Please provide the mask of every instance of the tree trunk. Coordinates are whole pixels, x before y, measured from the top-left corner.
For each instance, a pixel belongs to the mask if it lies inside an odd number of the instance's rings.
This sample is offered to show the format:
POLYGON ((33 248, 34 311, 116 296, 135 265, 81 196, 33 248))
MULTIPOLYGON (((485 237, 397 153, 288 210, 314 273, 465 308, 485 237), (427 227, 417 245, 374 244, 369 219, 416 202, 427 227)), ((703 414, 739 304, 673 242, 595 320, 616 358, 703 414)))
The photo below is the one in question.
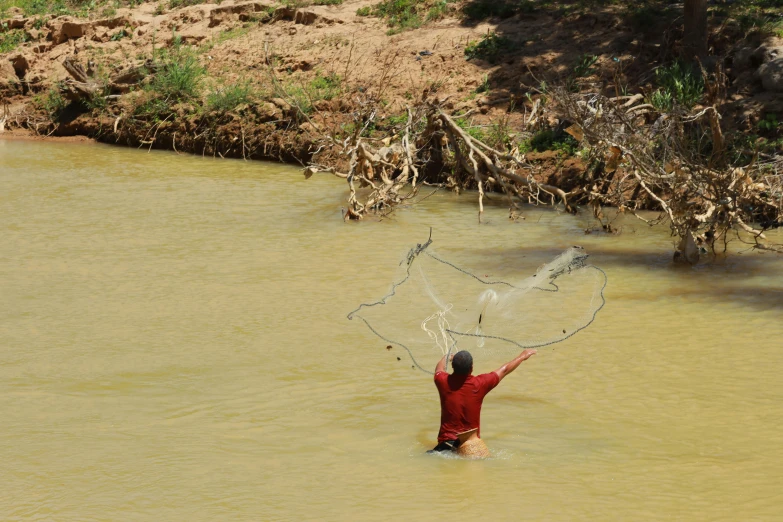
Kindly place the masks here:
POLYGON ((707 54, 707 0, 685 0, 684 44, 685 58, 691 60, 695 58, 704 58, 707 54))

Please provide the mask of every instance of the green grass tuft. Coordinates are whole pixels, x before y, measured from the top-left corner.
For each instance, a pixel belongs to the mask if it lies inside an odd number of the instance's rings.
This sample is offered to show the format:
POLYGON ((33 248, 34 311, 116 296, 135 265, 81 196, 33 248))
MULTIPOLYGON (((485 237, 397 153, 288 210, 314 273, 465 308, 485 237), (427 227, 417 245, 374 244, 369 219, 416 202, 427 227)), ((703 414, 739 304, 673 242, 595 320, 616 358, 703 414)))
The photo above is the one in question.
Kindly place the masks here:
POLYGON ((6 53, 12 51, 18 47, 18 46, 27 41, 27 37, 25 31, 21 29, 12 29, 4 32, 0 32, 0 53, 6 53))
POLYGON ((153 78, 150 88, 163 98, 168 100, 175 101, 197 97, 200 92, 200 88, 206 73, 205 69, 201 66, 195 53, 181 48, 181 46, 175 43, 174 47, 170 50, 161 51, 158 60, 160 68, 153 78))
POLYGON ((233 110, 242 105, 250 103, 255 96, 255 92, 250 81, 240 82, 220 87, 214 90, 207 95, 207 110, 220 113, 225 113, 233 110))
POLYGON ((660 87, 650 95, 649 102, 657 109, 663 112, 670 111, 675 105, 679 105, 690 108, 700 101, 704 92, 704 84, 702 76, 694 69, 679 62, 675 62, 667 67, 661 67, 656 70, 656 82, 660 87))
POLYGON ((494 62, 501 53, 510 51, 515 48, 515 43, 505 36, 501 36, 491 30, 488 34, 483 35, 481 40, 469 42, 464 51, 465 58, 468 60, 479 58, 492 62, 494 62))

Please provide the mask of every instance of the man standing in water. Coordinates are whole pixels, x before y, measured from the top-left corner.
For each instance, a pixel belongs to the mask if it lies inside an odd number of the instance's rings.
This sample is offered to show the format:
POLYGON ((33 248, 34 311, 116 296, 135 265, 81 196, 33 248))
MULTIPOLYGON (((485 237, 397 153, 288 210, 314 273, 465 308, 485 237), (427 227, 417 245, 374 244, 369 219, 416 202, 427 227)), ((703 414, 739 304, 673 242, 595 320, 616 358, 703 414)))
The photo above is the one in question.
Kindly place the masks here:
POLYGON ((480 437, 480 412, 484 397, 490 391, 507 375, 515 370, 519 365, 537 352, 528 348, 518 356, 493 372, 476 376, 472 376, 473 362, 471 354, 466 351, 460 351, 452 357, 453 374, 445 373, 446 355, 439 361, 435 369, 434 381, 440 395, 441 413, 441 422, 438 438, 438 444, 432 451, 456 451, 460 444, 459 435, 477 429, 476 435, 480 437))

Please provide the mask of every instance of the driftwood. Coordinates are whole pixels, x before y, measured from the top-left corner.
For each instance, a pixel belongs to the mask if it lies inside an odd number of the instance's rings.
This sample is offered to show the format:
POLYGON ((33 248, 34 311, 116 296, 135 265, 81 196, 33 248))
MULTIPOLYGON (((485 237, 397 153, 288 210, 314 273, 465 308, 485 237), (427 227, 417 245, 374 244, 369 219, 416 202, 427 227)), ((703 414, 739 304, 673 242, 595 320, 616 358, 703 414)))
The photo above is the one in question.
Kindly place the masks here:
POLYGON ((65 83, 64 96, 71 101, 88 99, 98 96, 104 96, 108 99, 115 99, 116 95, 129 92, 132 85, 138 84, 151 74, 157 72, 157 65, 151 60, 147 60, 143 64, 129 68, 116 74, 106 81, 95 78, 94 73, 89 65, 87 71, 75 57, 69 56, 63 62, 63 66, 70 76, 65 83))
POLYGON ((3 103, 3 115, 1 119, 0 117, 0 133, 3 133, 5 130, 5 125, 7 121, 9 112, 7 103, 3 103))
MULTIPOLYGON (((575 208, 569 203, 569 194, 557 187, 537 181, 532 175, 533 167, 525 162, 524 157, 516 151, 510 153, 497 150, 464 131, 453 118, 436 105, 429 104, 407 109, 408 120, 400 133, 383 141, 380 149, 370 145, 369 140, 360 137, 363 131, 358 131, 344 143, 342 153, 349 158, 349 168, 346 174, 313 162, 305 168, 307 178, 317 172, 328 172, 346 179, 349 186, 348 207, 344 216, 350 219, 360 219, 370 213, 384 213, 417 194, 421 169, 434 162, 450 163, 454 173, 451 178, 453 187, 459 185, 459 178, 478 189, 479 221, 482 217, 485 194, 489 190, 499 190, 507 194, 513 207, 513 197, 536 202, 546 199, 551 203, 559 202, 571 213, 575 208), (414 131, 415 123, 425 121, 424 131, 414 131), (361 199, 358 192, 364 188, 371 188, 370 193, 361 199)), ((365 129, 374 117, 373 112, 364 124, 365 129)), ((334 138, 328 138, 334 144, 334 138)))
MULTIPOLYGON (((565 131, 580 141, 586 153, 588 169, 579 179, 571 180, 570 192, 534 177, 535 169, 518 150, 498 150, 467 133, 440 105, 422 102, 407 109, 408 120, 403 130, 382 140, 361 137, 376 113, 356 122, 354 134, 341 143, 332 136, 324 137, 319 149, 337 146, 349 162, 347 173, 313 162, 304 170, 307 178, 316 172, 327 172, 347 180, 349 192, 345 218, 360 219, 369 214, 385 215, 416 194, 422 170, 445 170, 451 174, 442 186, 477 190, 479 222, 483 213, 486 193, 492 191, 507 194, 513 215, 518 201, 555 205, 574 213, 576 205, 587 206, 608 232, 614 229, 604 220, 603 207, 610 206, 628 212, 651 225, 667 221, 676 239, 675 260, 695 264, 701 255, 736 237, 759 249, 781 252, 783 247, 764 243, 766 227, 783 226, 783 157, 774 156, 763 165, 756 161, 740 169, 726 164, 725 143, 717 110, 710 106, 693 113, 679 109, 663 115, 644 101, 641 95, 614 98, 552 90, 547 110, 557 110, 558 118, 571 124, 565 131), (686 137, 700 134, 711 140, 712 153, 705 157, 686 137), (637 211, 657 208, 662 212, 658 219, 644 219, 637 211)), ((536 120, 543 104, 536 102, 527 121, 536 120)))
POLYGON ((720 125, 720 117, 715 107, 705 107, 694 114, 677 107, 669 114, 659 114, 651 125, 635 111, 616 101, 594 94, 576 94, 556 90, 552 95, 566 118, 577 126, 594 162, 622 168, 623 176, 607 177, 584 188, 585 202, 596 208, 606 204, 635 214, 641 208, 658 207, 662 212, 662 220, 668 221, 672 234, 680 239, 674 258, 692 264, 699 260, 699 252, 715 251, 719 241, 725 246, 730 236, 735 236, 761 249, 765 227, 783 225, 783 156, 774 157, 764 165, 754 161, 742 168, 731 166, 725 158, 726 145, 720 125), (708 139, 712 151, 708 155, 694 145, 708 139), (751 222, 761 223, 758 227, 749 226, 751 222))
POLYGON ((72 78, 66 79, 65 86, 65 97, 70 100, 89 99, 97 95, 101 92, 101 85, 84 68, 74 57, 70 56, 63 61, 63 66, 72 78))

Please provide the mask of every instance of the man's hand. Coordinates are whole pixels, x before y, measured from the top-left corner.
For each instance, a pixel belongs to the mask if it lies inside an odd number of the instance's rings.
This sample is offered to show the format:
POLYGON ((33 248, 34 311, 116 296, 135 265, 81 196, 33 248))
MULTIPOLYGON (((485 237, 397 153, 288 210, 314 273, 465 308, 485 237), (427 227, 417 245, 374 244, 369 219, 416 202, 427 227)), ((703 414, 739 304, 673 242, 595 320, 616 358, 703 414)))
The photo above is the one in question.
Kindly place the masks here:
MULTIPOLYGON (((436 374, 441 371, 445 371, 446 361, 447 356, 445 354, 439 361, 436 366, 435 371, 436 374)), ((453 352, 449 357, 449 361, 450 363, 453 359, 455 354, 453 352)))
POLYGON ((537 350, 533 349, 526 349, 518 356, 495 371, 499 378, 500 381, 507 375, 515 370, 521 363, 537 353, 537 350))
POLYGON ((527 349, 520 353, 521 362, 522 361, 524 361, 528 359, 533 355, 537 354, 537 350, 533 349, 527 349))

